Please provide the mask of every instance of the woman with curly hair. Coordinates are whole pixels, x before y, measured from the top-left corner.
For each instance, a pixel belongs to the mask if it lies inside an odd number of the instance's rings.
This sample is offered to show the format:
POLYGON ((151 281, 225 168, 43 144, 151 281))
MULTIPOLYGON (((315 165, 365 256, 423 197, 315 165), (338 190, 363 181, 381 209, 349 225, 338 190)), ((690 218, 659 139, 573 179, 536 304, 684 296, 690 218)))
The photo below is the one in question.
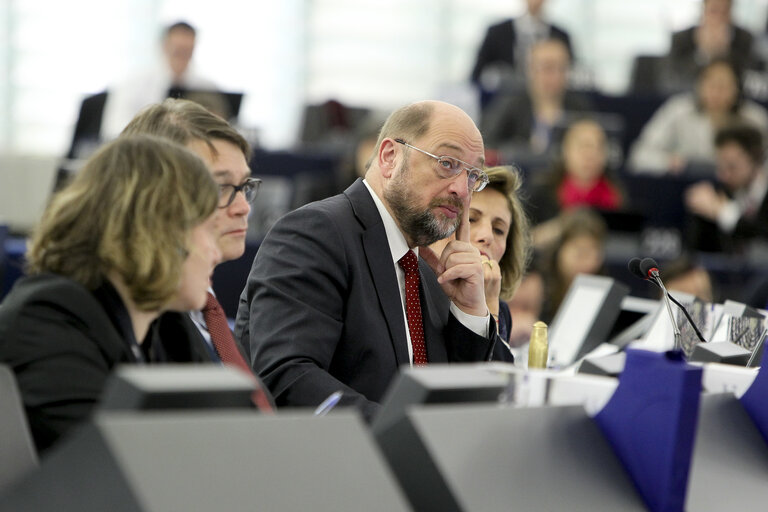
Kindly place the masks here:
POLYGON ((113 368, 118 364, 194 360, 189 340, 145 341, 151 324, 163 311, 199 309, 204 305, 211 274, 221 255, 216 244, 216 226, 211 217, 218 203, 218 189, 203 161, 176 143, 149 136, 122 137, 102 148, 85 165, 72 182, 53 197, 31 241, 28 253, 27 276, 19 280, 0 307, 0 360, 14 370, 36 446, 43 451, 91 413, 113 368))

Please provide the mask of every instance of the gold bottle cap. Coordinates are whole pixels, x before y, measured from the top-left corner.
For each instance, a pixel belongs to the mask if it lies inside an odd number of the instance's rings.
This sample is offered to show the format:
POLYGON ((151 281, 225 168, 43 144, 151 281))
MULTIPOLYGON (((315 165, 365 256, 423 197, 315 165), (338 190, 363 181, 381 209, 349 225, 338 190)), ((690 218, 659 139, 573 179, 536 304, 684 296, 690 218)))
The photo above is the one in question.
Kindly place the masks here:
POLYGON ((533 324, 533 328, 531 334, 531 338, 530 340, 531 344, 536 344, 540 343, 547 344, 547 324, 541 321, 538 321, 533 324))

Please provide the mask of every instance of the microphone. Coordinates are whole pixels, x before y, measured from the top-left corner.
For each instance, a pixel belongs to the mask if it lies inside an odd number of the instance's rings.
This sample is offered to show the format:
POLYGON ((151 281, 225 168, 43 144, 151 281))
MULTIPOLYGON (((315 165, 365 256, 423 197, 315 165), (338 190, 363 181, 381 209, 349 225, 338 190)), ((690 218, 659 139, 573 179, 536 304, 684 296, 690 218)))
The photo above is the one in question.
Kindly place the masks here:
POLYGON ((682 349, 682 337, 680 331, 674 318, 670 304, 671 301, 680 308, 699 339, 702 343, 706 341, 697 327, 686 308, 672 296, 667 291, 660 276, 658 265, 654 259, 650 258, 632 258, 628 263, 628 270, 634 275, 642 279, 650 281, 662 290, 665 304, 673 329, 675 344, 675 349, 682 349))
POLYGON ((654 259, 650 258, 644 258, 639 265, 640 272, 649 279, 655 282, 660 283, 660 276, 659 272, 658 265, 654 259))
POLYGON ((646 258, 641 261, 640 258, 633 258, 628 262, 628 267, 631 273, 643 279, 651 282, 663 290, 665 296, 674 303, 677 307, 681 309, 688 322, 701 342, 706 342, 706 341, 687 310, 682 304, 666 291, 661 280, 657 262, 651 258, 646 258))
POLYGON ((628 269, 630 273, 642 279, 647 279, 646 275, 640 270, 640 264, 642 259, 635 257, 630 259, 628 263, 628 269))

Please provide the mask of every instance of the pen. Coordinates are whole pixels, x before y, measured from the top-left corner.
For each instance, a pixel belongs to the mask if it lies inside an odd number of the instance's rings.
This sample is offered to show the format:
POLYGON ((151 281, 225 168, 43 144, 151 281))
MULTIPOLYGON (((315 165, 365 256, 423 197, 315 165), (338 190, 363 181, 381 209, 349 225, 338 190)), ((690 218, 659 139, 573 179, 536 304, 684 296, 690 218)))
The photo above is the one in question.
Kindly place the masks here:
POLYGON ((315 409, 314 414, 316 416, 323 416, 325 415, 338 404, 343 395, 343 391, 335 391, 330 395, 315 409))

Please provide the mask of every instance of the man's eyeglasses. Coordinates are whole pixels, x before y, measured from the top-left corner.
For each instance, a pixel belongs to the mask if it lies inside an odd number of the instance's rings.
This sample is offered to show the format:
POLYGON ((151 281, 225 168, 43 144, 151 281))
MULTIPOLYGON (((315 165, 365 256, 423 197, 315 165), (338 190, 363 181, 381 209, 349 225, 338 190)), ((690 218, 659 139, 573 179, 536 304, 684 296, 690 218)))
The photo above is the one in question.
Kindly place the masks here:
POLYGON ((450 156, 438 156, 406 143, 403 139, 395 138, 395 142, 405 145, 405 146, 420 152, 437 160, 438 164, 436 167, 439 177, 448 179, 455 177, 460 174, 462 170, 466 170, 468 175, 468 186, 469 190, 476 192, 483 190, 490 180, 484 171, 458 159, 450 156))
POLYGON ((261 180, 256 178, 247 178, 244 182, 239 185, 225 184, 219 184, 219 208, 227 208, 232 204, 238 192, 242 191, 246 200, 250 204, 254 200, 258 192, 261 180))

